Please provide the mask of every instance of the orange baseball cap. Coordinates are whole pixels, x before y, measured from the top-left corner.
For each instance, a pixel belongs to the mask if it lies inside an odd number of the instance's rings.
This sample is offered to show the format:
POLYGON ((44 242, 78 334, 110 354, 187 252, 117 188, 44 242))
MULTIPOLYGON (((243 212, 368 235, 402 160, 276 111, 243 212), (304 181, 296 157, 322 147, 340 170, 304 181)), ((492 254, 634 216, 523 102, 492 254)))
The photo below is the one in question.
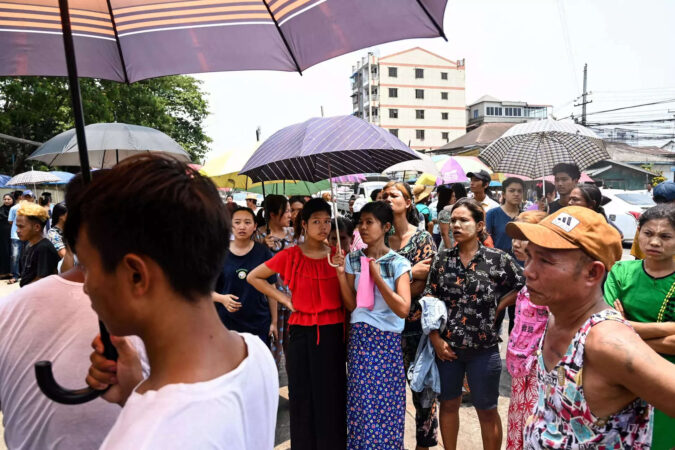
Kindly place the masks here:
POLYGON ((507 224, 506 229, 507 234, 512 238, 530 241, 539 246, 550 249, 581 249, 594 259, 603 263, 608 272, 615 262, 621 259, 622 253, 621 238, 619 232, 607 222, 604 216, 586 207, 571 206, 563 208, 548 216, 536 224, 520 222, 512 222, 507 224))

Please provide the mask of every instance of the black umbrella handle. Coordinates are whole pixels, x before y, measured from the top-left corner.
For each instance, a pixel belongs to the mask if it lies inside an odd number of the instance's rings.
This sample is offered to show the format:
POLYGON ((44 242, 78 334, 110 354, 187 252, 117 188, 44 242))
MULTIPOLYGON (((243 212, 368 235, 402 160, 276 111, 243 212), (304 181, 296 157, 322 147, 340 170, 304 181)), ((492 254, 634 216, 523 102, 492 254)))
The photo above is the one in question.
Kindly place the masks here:
MULTIPOLYGON (((108 390, 98 390, 88 387, 74 390, 64 388, 58 384, 53 375, 52 364, 50 361, 39 361, 34 365, 37 384, 43 393, 50 399, 58 403, 72 405, 82 404, 95 399, 108 390)), ((110 336, 102 322, 99 323, 101 339, 104 345, 104 356, 108 359, 113 360, 117 360, 117 352, 110 340, 110 336)))

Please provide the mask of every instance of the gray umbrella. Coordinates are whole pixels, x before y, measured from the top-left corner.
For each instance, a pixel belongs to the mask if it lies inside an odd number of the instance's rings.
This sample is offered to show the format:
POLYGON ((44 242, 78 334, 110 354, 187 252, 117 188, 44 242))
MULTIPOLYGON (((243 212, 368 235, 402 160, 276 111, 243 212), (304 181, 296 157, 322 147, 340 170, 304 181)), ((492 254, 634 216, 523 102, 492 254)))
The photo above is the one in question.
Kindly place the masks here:
MULTIPOLYGON (((157 130, 147 127, 121 123, 99 123, 89 125, 85 127, 90 165, 96 168, 106 168, 111 167, 121 160, 136 154, 148 152, 158 152, 170 155, 182 161, 189 162, 190 157, 179 144, 167 135, 157 130)), ((80 166, 75 129, 71 129, 57 135, 40 146, 28 159, 37 160, 44 162, 51 166, 80 166)))

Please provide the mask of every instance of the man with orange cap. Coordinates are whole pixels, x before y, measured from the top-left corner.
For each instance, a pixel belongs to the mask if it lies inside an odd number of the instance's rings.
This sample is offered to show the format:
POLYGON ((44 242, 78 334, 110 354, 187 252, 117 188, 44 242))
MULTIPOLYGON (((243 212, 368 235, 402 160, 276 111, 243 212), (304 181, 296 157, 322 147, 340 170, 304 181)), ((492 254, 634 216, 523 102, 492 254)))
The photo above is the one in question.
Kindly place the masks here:
POLYGON ((675 366, 662 358, 645 344, 618 312, 603 302, 602 284, 606 274, 622 253, 621 240, 617 231, 600 215, 587 208, 573 206, 560 209, 537 224, 509 223, 505 229, 512 238, 530 241, 525 251, 528 256, 524 272, 531 300, 534 304, 547 306, 551 313, 546 331, 540 343, 538 354, 538 379, 539 401, 532 416, 527 421, 524 433, 524 449, 617 448, 649 449, 651 444, 652 405, 675 417, 675 366))

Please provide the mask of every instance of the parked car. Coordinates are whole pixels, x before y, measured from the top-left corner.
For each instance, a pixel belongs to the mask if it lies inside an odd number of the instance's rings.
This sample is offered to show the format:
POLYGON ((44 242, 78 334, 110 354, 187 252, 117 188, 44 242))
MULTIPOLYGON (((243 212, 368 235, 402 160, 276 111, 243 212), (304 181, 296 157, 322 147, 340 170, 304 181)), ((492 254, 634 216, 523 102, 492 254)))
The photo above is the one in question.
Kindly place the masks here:
POLYGON ((604 209, 608 219, 615 223, 621 231, 623 235, 623 242, 627 244, 632 244, 638 225, 639 218, 644 211, 655 205, 651 195, 645 191, 629 191, 613 189, 601 189, 602 195, 610 199, 610 202, 604 205, 604 209))
POLYGON ((367 181, 359 183, 356 187, 354 191, 344 190, 346 191, 338 191, 337 198, 337 206, 339 211, 345 213, 349 208, 349 199, 352 195, 356 195, 356 198, 366 198, 368 201, 373 190, 378 189, 382 189, 387 182, 388 181, 367 181))

